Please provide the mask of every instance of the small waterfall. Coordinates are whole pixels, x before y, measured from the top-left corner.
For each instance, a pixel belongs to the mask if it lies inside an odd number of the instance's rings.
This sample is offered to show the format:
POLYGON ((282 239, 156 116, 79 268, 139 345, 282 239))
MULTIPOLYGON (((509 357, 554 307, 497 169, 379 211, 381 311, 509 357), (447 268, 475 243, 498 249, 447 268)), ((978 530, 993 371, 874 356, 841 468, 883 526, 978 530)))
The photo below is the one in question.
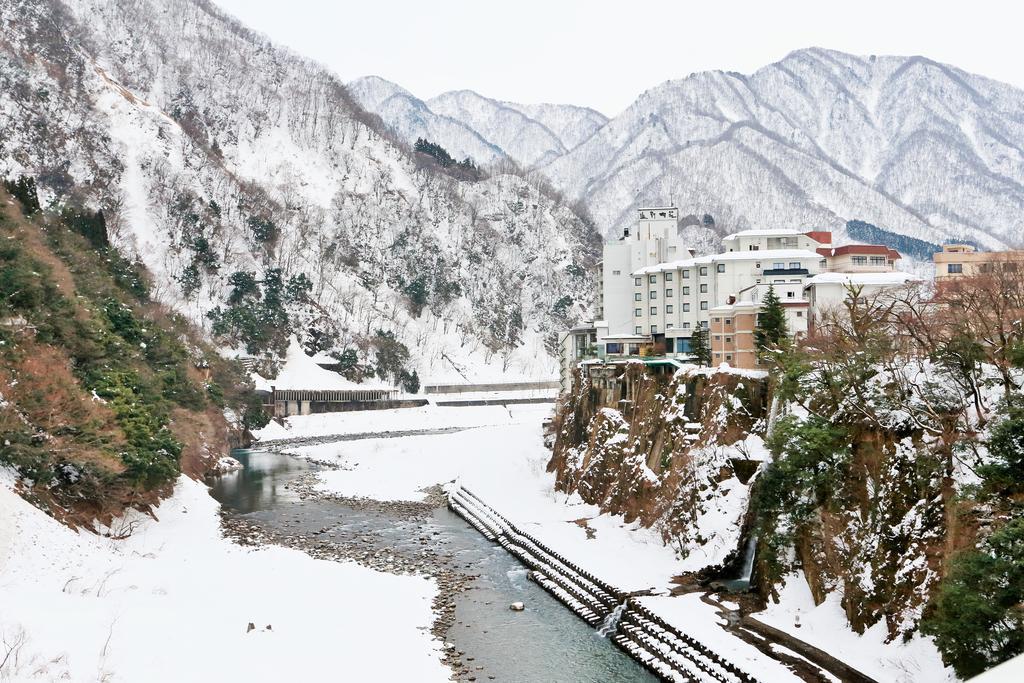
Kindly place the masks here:
POLYGON ((749 585, 752 574, 755 556, 757 541, 757 536, 752 533, 746 545, 741 574, 739 580, 749 585))
POLYGON ((605 638, 614 633, 623 614, 627 607, 627 601, 623 601, 621 604, 617 605, 614 609, 597 628, 597 633, 600 637, 605 638))
POLYGON ((757 535, 751 534, 746 543, 739 577, 721 581, 718 585, 730 592, 744 592, 749 590, 755 558, 757 542, 757 535))

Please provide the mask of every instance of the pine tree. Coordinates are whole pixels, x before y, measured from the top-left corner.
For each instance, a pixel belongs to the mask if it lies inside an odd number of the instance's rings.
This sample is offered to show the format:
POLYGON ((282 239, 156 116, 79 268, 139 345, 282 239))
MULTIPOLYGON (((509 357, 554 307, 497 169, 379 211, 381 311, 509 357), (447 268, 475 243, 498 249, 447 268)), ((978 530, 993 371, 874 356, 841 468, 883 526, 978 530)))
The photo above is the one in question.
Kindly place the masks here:
POLYGON ((770 285, 761 307, 754 335, 756 347, 760 356, 766 349, 778 346, 788 335, 785 317, 785 312, 780 300, 774 291, 774 287, 770 285))
POLYGON ((690 340, 690 353, 694 355, 698 365, 711 365, 711 355, 708 338, 708 330, 699 324, 692 334, 690 340))

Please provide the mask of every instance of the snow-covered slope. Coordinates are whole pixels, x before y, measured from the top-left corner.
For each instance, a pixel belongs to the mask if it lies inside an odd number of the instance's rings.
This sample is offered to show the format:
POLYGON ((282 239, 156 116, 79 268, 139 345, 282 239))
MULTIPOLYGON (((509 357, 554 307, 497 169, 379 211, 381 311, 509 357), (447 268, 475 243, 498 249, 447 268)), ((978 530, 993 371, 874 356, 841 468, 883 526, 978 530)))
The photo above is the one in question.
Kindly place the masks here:
POLYGON ((521 105, 490 99, 467 89, 445 93, 426 101, 432 112, 460 121, 503 150, 518 163, 526 167, 539 167, 561 156, 594 133, 607 119, 592 109, 567 105, 544 104, 540 105, 521 105))
POLYGON ((419 137, 439 143, 459 161, 469 156, 478 164, 490 165, 494 162, 508 157, 500 148, 481 137, 479 133, 460 121, 434 113, 427 104, 396 84, 375 76, 369 76, 358 79, 347 84, 348 90, 363 108, 380 116, 401 140, 411 144, 419 137))
POLYGON ((557 331, 584 313, 591 296, 585 268, 594 258, 593 229, 529 178, 500 172, 481 182, 463 182, 418 166, 406 147, 354 102, 345 87, 328 71, 268 42, 203 0, 0 0, 5 39, 0 45, 0 175, 34 174, 47 198, 77 196, 104 210, 114 243, 138 254, 154 274, 157 295, 198 322, 232 292, 227 279, 238 270, 262 274, 279 267, 287 278, 304 273, 312 282, 313 319, 299 320, 297 332, 307 334, 316 324, 337 330, 337 348, 355 348, 378 330, 394 332, 408 347, 424 381, 554 376, 557 368, 551 355, 557 331))
POLYGON ((68 529, 14 493, 15 477, 8 469, 0 472, 0 644, 0 681, 107 681, 111 683, 234 680, 258 681, 321 680, 341 666, 352 681, 380 679, 384 661, 395 680, 448 681, 451 673, 440 661, 440 643, 429 634, 436 583, 420 577, 388 575, 353 563, 318 560, 296 550, 273 546, 252 549, 234 544, 221 537, 219 507, 203 484, 181 476, 173 494, 148 516, 133 510, 114 520, 109 536, 68 529))
POLYGON ((575 149, 551 162, 544 170, 569 196, 584 198, 602 229, 615 233, 632 220, 632 209, 639 203, 675 202, 685 214, 711 214, 719 227, 728 230, 750 227, 841 228, 848 219, 861 219, 893 231, 935 242, 951 237, 969 238, 989 246, 1024 243, 1024 91, 920 57, 861 57, 819 49, 799 50, 749 76, 735 73, 703 72, 647 90, 627 109, 575 149))

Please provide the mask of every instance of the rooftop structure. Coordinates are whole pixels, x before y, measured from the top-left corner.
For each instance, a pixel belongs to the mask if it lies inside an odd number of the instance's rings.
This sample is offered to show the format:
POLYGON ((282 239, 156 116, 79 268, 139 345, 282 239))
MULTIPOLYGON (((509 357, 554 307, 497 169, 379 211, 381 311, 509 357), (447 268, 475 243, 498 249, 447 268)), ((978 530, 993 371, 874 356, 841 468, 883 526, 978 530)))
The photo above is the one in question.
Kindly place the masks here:
POLYGON ((1014 263, 1024 261, 1024 251, 1015 250, 992 252, 978 252, 972 245, 958 244, 943 245, 943 251, 934 254, 933 258, 936 268, 936 281, 939 285, 944 281, 954 278, 976 276, 992 272, 997 264, 1014 263))
POLYGON ((273 404, 275 417, 325 412, 338 412, 352 409, 366 402, 378 402, 393 399, 399 394, 395 387, 373 380, 362 383, 353 382, 335 372, 322 368, 313 357, 307 355, 295 337, 292 337, 282 368, 275 379, 269 380, 258 378, 257 383, 266 390, 269 385, 269 405, 273 404))

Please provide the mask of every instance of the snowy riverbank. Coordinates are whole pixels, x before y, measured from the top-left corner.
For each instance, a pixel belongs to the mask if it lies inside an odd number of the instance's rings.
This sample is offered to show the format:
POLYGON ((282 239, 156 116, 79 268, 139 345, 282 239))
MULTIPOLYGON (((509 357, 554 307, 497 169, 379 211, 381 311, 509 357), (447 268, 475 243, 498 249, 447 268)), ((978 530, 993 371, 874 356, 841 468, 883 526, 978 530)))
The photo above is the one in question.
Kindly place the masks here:
POLYGON ((241 680, 249 681, 322 680, 326 672, 343 671, 352 680, 448 680, 451 672, 441 664, 441 644, 430 636, 435 583, 422 577, 387 575, 352 563, 315 560, 298 551, 275 547, 246 549, 222 539, 218 507, 203 484, 181 478, 173 495, 154 512, 159 521, 134 513, 116 526, 117 531, 134 527, 131 536, 121 541, 68 529, 26 503, 11 490, 13 478, 5 472, 0 480, 0 639, 18 650, 0 672, 0 680, 87 680, 126 681, 241 680))
MULTIPOLYGON (((700 601, 696 594, 674 598, 667 595, 684 563, 651 531, 599 511, 575 497, 553 492, 554 477, 545 470, 550 453, 542 444, 541 423, 552 407, 537 404, 507 407, 442 408, 431 406, 414 412, 394 411, 363 421, 364 414, 337 415, 316 425, 300 418, 296 427, 308 432, 356 433, 375 431, 381 424, 398 431, 422 426, 466 427, 465 431, 389 439, 367 439, 293 448, 287 452, 338 466, 320 473, 321 491, 337 495, 385 500, 422 500, 427 486, 456 482, 468 488, 524 530, 605 581, 627 591, 650 590, 664 597, 644 598, 644 605, 690 634, 769 681, 796 680, 791 671, 723 627, 725 620, 715 607, 700 601)), ((908 644, 885 643, 881 633, 871 631, 860 637, 846 625, 837 605, 812 606, 805 598, 786 593, 783 603, 753 616, 821 649, 878 680, 906 682, 954 680, 929 639, 918 638, 908 644), (796 614, 801 614, 802 627, 793 628, 796 614)))

